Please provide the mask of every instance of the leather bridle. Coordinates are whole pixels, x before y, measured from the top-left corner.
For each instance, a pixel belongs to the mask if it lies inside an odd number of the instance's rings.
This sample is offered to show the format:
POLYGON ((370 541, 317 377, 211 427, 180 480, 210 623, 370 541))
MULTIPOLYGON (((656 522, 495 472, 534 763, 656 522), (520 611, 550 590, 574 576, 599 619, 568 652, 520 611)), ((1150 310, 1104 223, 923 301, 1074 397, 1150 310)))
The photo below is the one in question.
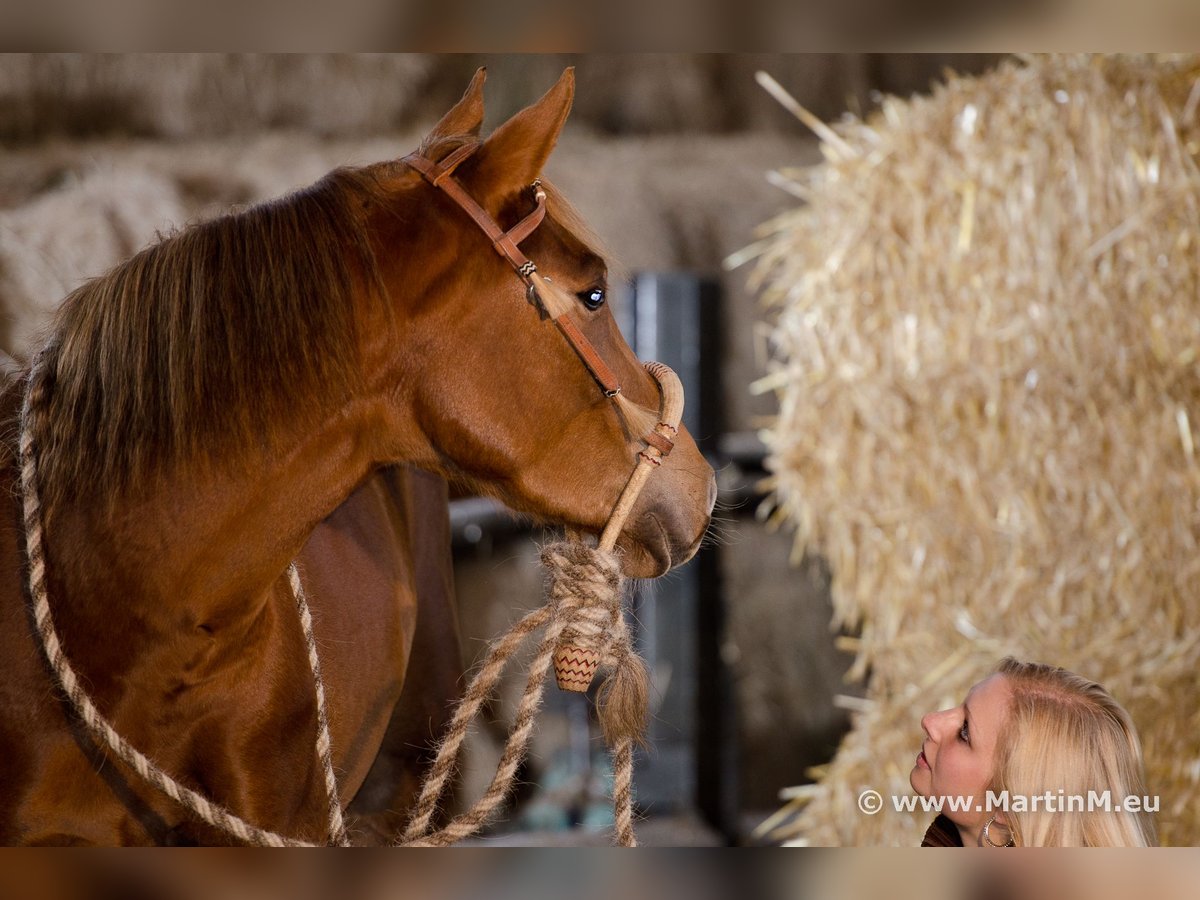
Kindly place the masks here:
MULTIPOLYGON (((532 301, 539 299, 537 266, 521 252, 518 245, 537 229, 545 217, 547 195, 538 180, 531 186, 536 207, 508 231, 504 231, 481 205, 473 199, 452 172, 482 146, 481 142, 468 142, 455 149, 440 162, 434 162, 416 153, 406 156, 402 160, 423 176, 433 186, 440 189, 468 214, 489 239, 497 253, 507 261, 526 284, 528 298, 532 301)), ((618 380, 588 339, 568 315, 550 316, 562 334, 572 346, 606 397, 614 398, 622 391, 618 380)), ((551 307, 542 301, 541 308, 549 314, 551 307)))

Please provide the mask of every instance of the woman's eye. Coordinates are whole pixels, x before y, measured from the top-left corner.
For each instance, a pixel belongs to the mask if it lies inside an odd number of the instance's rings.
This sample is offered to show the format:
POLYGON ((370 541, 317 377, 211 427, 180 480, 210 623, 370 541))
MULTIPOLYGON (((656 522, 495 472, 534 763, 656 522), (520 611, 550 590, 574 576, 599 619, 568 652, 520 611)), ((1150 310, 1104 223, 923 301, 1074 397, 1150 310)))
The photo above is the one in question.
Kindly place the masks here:
POLYGON ((578 296, 590 310, 594 310, 600 307, 605 301, 605 293, 602 288, 596 287, 579 293, 578 296))
POLYGON ((959 737, 964 743, 969 743, 969 733, 968 724, 965 720, 959 732, 959 737))

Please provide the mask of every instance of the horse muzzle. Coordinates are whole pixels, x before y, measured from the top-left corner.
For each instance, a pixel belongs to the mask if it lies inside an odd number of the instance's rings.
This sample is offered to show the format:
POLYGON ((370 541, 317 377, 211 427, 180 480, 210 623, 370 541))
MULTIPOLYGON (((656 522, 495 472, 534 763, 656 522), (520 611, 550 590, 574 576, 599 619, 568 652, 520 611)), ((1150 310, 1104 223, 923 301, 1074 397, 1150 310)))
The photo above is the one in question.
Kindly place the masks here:
POLYGON ((716 477, 697 451, 696 455, 707 472, 707 480, 700 477, 688 477, 688 473, 665 470, 657 473, 617 541, 617 547, 623 573, 630 578, 652 578, 660 576, 690 560, 697 552, 707 531, 717 496, 716 477))

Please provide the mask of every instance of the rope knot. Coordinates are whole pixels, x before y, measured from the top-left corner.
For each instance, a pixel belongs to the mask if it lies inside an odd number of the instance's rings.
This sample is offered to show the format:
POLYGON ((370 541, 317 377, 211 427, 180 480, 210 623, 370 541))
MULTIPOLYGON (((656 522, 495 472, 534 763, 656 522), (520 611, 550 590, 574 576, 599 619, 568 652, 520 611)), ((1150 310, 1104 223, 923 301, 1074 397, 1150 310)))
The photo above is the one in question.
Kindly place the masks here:
POLYGON ((606 656, 614 641, 625 631, 620 601, 622 579, 616 557, 578 542, 560 542, 545 546, 540 558, 548 573, 548 594, 553 616, 562 624, 561 642, 606 656))
POLYGON ((644 733, 649 680, 641 660, 632 651, 621 607, 623 581, 616 556, 575 542, 561 542, 544 546, 540 557, 549 574, 548 603, 524 616, 505 636, 493 644, 460 703, 422 787, 415 813, 402 838, 406 845, 437 846, 449 844, 475 832, 510 791, 525 752, 552 659, 563 687, 558 661, 564 651, 571 655, 575 668, 582 669, 580 661, 590 662, 591 670, 574 676, 583 686, 568 688, 584 692, 600 662, 613 668, 597 699, 601 728, 614 756, 614 805, 619 843, 625 846, 636 846, 632 823, 632 745, 644 733), (527 678, 525 690, 494 777, 483 797, 469 810, 438 831, 430 834, 430 822, 456 763, 467 729, 497 682, 504 667, 525 637, 544 627, 545 631, 527 678))
POLYGON ((559 542, 544 547, 541 557, 548 574, 548 594, 552 615, 560 630, 554 654, 556 678, 561 688, 579 692, 587 691, 597 669, 602 665, 610 669, 597 698, 597 708, 604 737, 611 747, 623 739, 643 742, 646 723, 649 679, 643 660, 633 651, 621 604, 623 581, 618 561, 614 554, 576 542, 559 542))

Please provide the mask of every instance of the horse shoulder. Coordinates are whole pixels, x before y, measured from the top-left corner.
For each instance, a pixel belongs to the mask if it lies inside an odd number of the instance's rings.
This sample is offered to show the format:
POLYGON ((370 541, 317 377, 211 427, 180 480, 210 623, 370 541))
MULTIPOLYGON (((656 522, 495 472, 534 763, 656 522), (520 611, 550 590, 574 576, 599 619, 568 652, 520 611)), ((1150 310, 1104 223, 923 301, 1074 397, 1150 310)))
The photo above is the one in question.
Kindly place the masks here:
POLYGON ((442 479, 411 467, 396 467, 379 472, 375 486, 389 494, 388 506, 412 525, 406 531, 407 557, 411 563, 417 602, 416 618, 410 639, 408 663, 402 690, 369 773, 350 808, 359 841, 385 841, 395 836, 406 822, 439 739, 445 730, 462 689, 463 668, 453 584, 447 485, 442 479))
MULTIPOLYGON (((0 660, 4 666, 0 685, 0 754, 5 772, 0 779, 0 844, 7 846, 18 844, 116 844, 131 837, 125 810, 113 807, 94 767, 83 757, 39 644, 26 595, 23 528, 14 436, 0 441, 0 660)), ((10 387, 0 394, 0 416, 8 421, 20 396, 10 387)))
POLYGON ((355 794, 372 763, 405 682, 417 618, 417 579, 411 551, 412 538, 407 485, 390 486, 391 475, 385 471, 373 474, 313 531, 301 554, 300 565, 314 619, 314 629, 326 685, 335 762, 344 774, 340 786, 345 803, 355 794))

